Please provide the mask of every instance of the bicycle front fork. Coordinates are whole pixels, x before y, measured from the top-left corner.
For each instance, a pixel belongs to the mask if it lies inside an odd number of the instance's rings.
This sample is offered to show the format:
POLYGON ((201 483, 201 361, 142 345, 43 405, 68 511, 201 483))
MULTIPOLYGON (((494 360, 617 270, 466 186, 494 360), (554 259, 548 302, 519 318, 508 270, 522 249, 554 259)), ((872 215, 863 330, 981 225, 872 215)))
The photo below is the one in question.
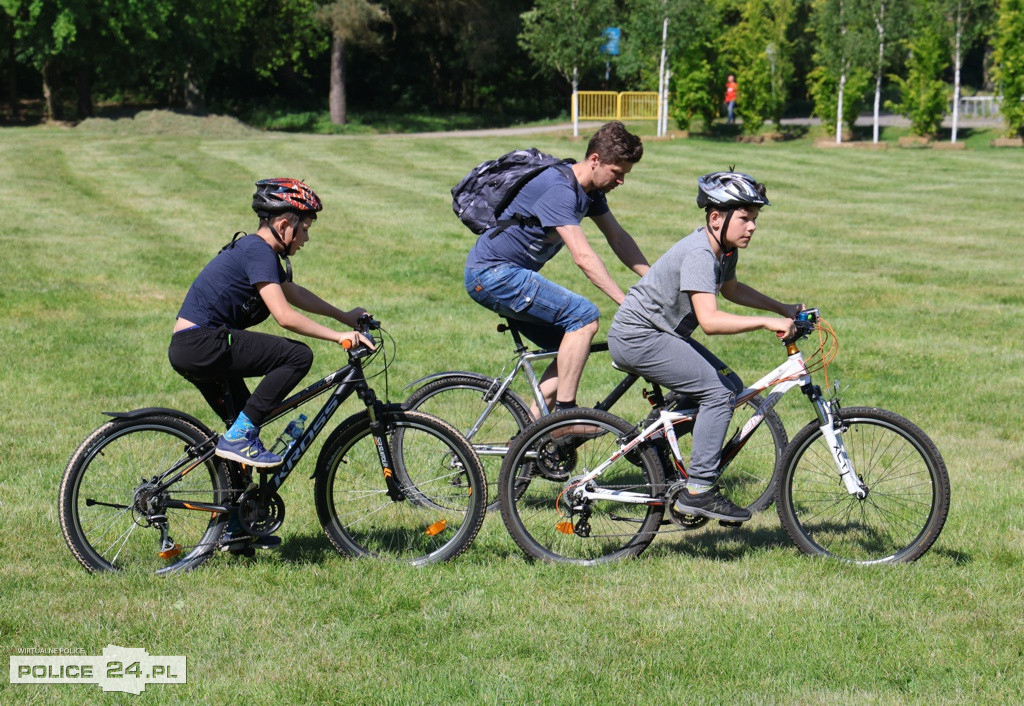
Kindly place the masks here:
POLYGON ((849 494, 861 499, 867 497, 868 489, 858 475, 846 450, 842 437, 845 427, 839 413, 840 406, 838 398, 826 399, 818 386, 810 386, 803 390, 814 406, 820 430, 827 443, 838 472, 849 494))

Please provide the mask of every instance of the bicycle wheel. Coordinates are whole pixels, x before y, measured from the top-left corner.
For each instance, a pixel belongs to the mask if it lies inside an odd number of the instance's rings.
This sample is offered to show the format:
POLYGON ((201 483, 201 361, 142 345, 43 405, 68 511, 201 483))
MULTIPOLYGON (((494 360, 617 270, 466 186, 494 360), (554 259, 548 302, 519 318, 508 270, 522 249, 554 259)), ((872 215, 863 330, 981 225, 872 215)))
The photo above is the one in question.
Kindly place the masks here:
POLYGON ((404 497, 395 501, 388 493, 381 457, 372 434, 368 413, 358 413, 341 424, 325 443, 317 462, 315 496, 318 517, 333 545, 345 556, 357 557, 372 556, 403 560, 418 565, 450 560, 462 553, 477 535, 485 515, 487 491, 482 469, 470 445, 446 422, 421 412, 388 410, 383 420, 387 442, 397 466, 401 457, 402 468, 393 472, 404 497), (401 443, 400 455, 394 447, 401 443))
POLYGON ((448 422, 460 430, 473 445, 482 464, 488 485, 488 510, 496 509, 498 478, 502 461, 511 440, 533 420, 524 402, 511 390, 505 391, 485 418, 481 419, 499 383, 494 379, 452 374, 433 381, 418 389, 404 402, 407 408, 431 414, 448 422))
POLYGON ((816 422, 809 424, 796 435, 785 458, 777 499, 779 516, 789 535, 803 552, 814 555, 824 555, 859 564, 909 562, 921 556, 936 540, 948 514, 950 487, 943 459, 930 439, 913 423, 887 410, 857 407, 840 410, 843 446, 869 494, 862 500, 849 493, 838 474, 834 460, 816 422))
MULTIPOLYGON (((788 438, 783 424, 774 409, 767 413, 759 426, 735 457, 727 465, 718 479, 718 484, 724 495, 736 504, 752 512, 760 512, 768 508, 774 500, 777 484, 778 471, 788 443, 788 438)), ((739 430, 753 415, 762 401, 761 397, 755 397, 736 409, 733 416, 732 430, 739 430)), ((731 430, 728 439, 733 435, 731 430)))
MULTIPOLYGON (((502 466, 499 482, 499 494, 502 519, 516 543, 531 557, 545 561, 593 564, 638 555, 650 544, 659 528, 664 512, 663 498, 645 505, 609 500, 573 500, 573 493, 581 476, 609 459, 619 448, 619 440, 636 431, 632 425, 606 412, 590 409, 577 409, 553 413, 530 425, 514 441, 502 466)), ((586 487, 628 492, 660 499, 665 491, 661 464, 654 449, 648 446, 641 446, 626 457, 619 457, 586 487)))
POLYGON ((223 461, 211 456, 170 487, 158 492, 152 481, 169 469, 191 465, 195 460, 195 449, 209 441, 207 433, 182 419, 159 414, 137 418, 119 418, 98 428, 76 449, 64 473, 59 492, 59 514, 63 535, 75 557, 90 571, 137 570, 162 574, 191 569, 205 561, 216 547, 226 525, 227 515, 165 507, 168 500, 222 503, 227 499, 228 483, 223 461), (165 551, 161 529, 165 517, 169 544, 180 544, 180 553, 165 551))

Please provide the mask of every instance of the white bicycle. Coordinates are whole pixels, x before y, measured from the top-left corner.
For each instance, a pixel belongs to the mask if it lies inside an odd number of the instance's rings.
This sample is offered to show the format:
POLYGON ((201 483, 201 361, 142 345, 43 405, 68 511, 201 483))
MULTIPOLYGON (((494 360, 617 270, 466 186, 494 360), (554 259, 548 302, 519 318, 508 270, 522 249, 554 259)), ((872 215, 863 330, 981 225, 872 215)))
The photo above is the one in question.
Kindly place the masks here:
MULTIPOLYGON (((816 418, 793 437, 779 465, 775 498, 778 514, 790 537, 803 552, 861 564, 914 561, 930 548, 941 531, 948 513, 950 490, 946 469, 939 451, 923 431, 903 417, 881 408, 840 406, 837 391, 828 399, 812 380, 811 373, 826 370, 838 351, 835 334, 815 309, 799 315, 795 337, 784 341, 787 361, 737 395, 737 408, 770 389, 740 431, 723 447, 722 468, 727 469, 785 392, 798 387, 810 402, 816 418), (796 342, 817 331, 818 349, 805 360, 796 342)), ((692 428, 697 409, 659 409, 637 427, 604 411, 579 409, 553 413, 530 424, 512 443, 501 467, 498 488, 502 518, 515 541, 529 556, 542 560, 593 564, 641 554, 665 523, 691 530, 706 523, 706 518, 682 514, 673 507, 687 476, 677 437, 692 428)))

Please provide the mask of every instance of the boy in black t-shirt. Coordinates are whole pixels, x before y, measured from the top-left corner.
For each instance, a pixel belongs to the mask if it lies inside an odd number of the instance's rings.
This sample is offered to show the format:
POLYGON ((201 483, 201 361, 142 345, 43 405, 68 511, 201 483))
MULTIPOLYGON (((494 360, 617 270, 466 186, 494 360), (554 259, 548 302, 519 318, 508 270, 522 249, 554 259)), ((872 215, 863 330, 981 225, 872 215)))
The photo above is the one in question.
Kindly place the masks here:
POLYGON ((290 257, 308 241, 308 232, 323 203, 303 181, 281 178, 259 181, 252 205, 260 220, 257 232, 235 238, 202 270, 190 288, 179 311, 169 350, 171 366, 200 390, 209 404, 229 427, 217 443, 216 455, 255 467, 274 467, 283 459, 265 449, 258 435, 267 413, 278 405, 308 372, 314 358, 308 345, 291 339, 246 330, 271 316, 284 330, 341 344, 346 340, 371 346, 372 342, 357 332, 338 332, 311 319, 292 307, 330 318, 351 327, 365 311, 361 307, 344 312, 291 280, 290 257), (243 378, 264 376, 251 394, 243 378), (283 269, 278 258, 282 258, 288 270, 283 269))

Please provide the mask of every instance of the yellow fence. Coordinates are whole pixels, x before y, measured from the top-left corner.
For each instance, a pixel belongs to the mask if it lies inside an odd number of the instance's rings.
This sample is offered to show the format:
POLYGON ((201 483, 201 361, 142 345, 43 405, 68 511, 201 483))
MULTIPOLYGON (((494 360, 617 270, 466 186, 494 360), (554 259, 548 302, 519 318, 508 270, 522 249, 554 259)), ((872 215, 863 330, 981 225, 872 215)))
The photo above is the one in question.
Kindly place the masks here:
POLYGON ((659 116, 659 101, 657 92, 578 91, 578 120, 657 120, 659 116))

